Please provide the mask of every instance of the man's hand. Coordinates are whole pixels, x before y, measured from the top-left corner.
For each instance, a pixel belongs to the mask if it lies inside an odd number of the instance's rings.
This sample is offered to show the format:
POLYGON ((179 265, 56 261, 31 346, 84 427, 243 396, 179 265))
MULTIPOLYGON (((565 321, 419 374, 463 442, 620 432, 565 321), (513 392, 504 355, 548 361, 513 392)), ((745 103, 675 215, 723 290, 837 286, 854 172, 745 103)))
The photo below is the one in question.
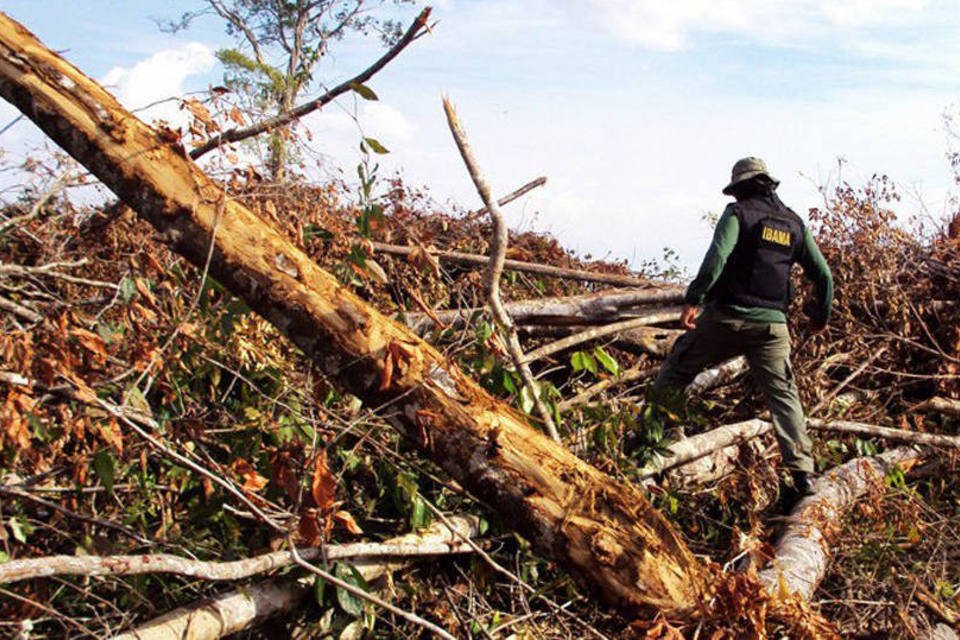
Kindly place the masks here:
POLYGON ((696 321, 699 311, 699 307, 695 305, 686 305, 683 310, 680 321, 683 327, 688 330, 693 330, 696 326, 696 321))

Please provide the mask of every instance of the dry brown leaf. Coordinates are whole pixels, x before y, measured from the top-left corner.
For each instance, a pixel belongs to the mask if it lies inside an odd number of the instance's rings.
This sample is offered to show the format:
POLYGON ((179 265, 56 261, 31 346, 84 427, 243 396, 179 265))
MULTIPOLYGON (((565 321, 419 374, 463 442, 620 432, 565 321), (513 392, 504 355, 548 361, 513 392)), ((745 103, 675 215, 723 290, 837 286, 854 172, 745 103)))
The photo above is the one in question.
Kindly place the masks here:
POLYGON ((327 455, 325 450, 321 450, 316 457, 314 472, 311 487, 311 493, 315 506, 322 511, 330 509, 334 502, 336 489, 335 480, 327 465, 327 455))
POLYGON ((353 517, 348 511, 340 510, 333 515, 334 521, 345 528, 350 533, 354 535, 363 535, 363 530, 356 522, 353 517))

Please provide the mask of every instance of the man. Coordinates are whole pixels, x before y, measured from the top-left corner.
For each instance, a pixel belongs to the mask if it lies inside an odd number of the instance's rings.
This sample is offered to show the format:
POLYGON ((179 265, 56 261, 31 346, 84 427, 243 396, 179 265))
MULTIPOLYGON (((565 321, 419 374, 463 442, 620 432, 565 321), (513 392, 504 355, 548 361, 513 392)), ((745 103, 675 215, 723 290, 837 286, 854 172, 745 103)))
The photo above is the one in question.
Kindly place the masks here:
POLYGON ((833 298, 833 276, 804 222, 780 200, 775 191, 780 182, 771 176, 762 160, 750 156, 734 163, 730 182, 722 192, 735 198, 718 221, 714 236, 697 275, 686 291, 681 323, 689 331, 678 340, 650 391, 651 402, 663 406, 676 399, 699 372, 737 355, 746 356, 753 377, 764 394, 773 417, 774 429, 784 463, 793 482, 781 486, 781 509, 788 512, 800 496, 809 492, 810 475, 814 470, 811 443, 790 362, 790 341, 786 315, 791 297, 790 270, 793 263, 800 263, 807 278, 814 283, 816 308, 809 313, 813 331, 823 330, 829 317, 833 298))

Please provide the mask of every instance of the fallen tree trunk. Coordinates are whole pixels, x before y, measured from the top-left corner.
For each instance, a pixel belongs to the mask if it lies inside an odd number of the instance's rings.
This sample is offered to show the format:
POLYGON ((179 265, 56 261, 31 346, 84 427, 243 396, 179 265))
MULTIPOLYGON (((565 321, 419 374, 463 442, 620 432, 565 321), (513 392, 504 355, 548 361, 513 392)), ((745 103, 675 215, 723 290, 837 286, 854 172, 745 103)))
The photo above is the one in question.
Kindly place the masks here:
POLYGON ((727 425, 678 441, 668 447, 669 455, 657 454, 652 461, 639 471, 639 478, 646 479, 670 470, 714 455, 771 431, 773 425, 762 420, 754 419, 738 423, 727 425))
POLYGON ((828 529, 836 524, 846 510, 873 486, 884 478, 887 471, 894 467, 909 467, 921 459, 922 453, 918 448, 902 447, 869 458, 857 458, 828 472, 813 484, 813 494, 803 499, 796 507, 791 515, 789 524, 779 539, 771 567, 760 572, 759 578, 771 595, 782 597, 793 595, 809 601, 825 575, 829 561, 828 529))
POLYGON ((686 394, 690 396, 700 395, 706 391, 732 382, 746 372, 749 368, 746 358, 740 355, 711 369, 706 370, 697 375, 693 381, 686 387, 686 394))
MULTIPOLYGON (((650 287, 645 289, 635 290, 606 291, 578 296, 517 301, 506 303, 504 308, 518 325, 554 325, 601 324, 637 316, 637 310, 627 311, 632 308, 647 305, 663 306, 682 302, 682 292, 669 288, 650 287)), ((485 313, 485 308, 467 308, 439 311, 435 312, 436 319, 451 328, 462 329, 471 319, 485 313)), ((425 313, 412 313, 406 315, 407 324, 418 334, 423 335, 432 330, 437 322, 425 313)))
MULTIPOLYGON (((270 579, 193 604, 175 610, 148 622, 132 631, 118 635, 114 640, 215 640, 240 631, 268 618, 294 610, 301 605, 305 597, 311 590, 308 584, 294 579, 278 580, 270 579)), ((477 536, 480 522, 473 516, 455 516, 448 519, 449 523, 435 522, 422 532, 406 534, 382 543, 384 547, 408 549, 450 547, 469 553, 473 550, 463 540, 477 536)), ((369 558, 353 564, 369 583, 410 562, 384 562, 369 558)))
POLYGON ((369 405, 383 411, 389 423, 443 469, 605 601, 628 610, 659 610, 679 618, 695 618, 703 613, 713 571, 694 557, 671 525, 635 487, 610 478, 533 430, 519 413, 494 398, 410 330, 386 318, 320 268, 264 221, 234 200, 186 158, 183 147, 137 120, 102 88, 45 47, 21 26, 4 15, 0 20, 0 93, 157 229, 174 250, 201 267, 291 339, 327 375, 369 405))
MULTIPOLYGON (((504 269, 509 270, 561 278, 569 280, 607 284, 628 287, 641 287, 650 285, 651 281, 634 276, 588 271, 580 269, 563 268, 544 264, 508 259, 504 261, 504 269)), ((489 261, 488 256, 455 251, 427 248, 426 250, 440 261, 467 266, 485 267, 489 261)), ((378 242, 372 242, 374 251, 392 255, 407 256, 420 252, 421 248, 378 242)))
POLYGON ((295 580, 271 579, 250 585, 177 609, 148 622, 134 630, 114 636, 113 640, 216 640, 241 631, 259 622, 297 609, 312 591, 309 584, 295 580))
MULTIPOLYGON (((280 569, 295 563, 289 551, 278 551, 237 561, 202 561, 191 558, 166 554, 146 554, 111 556, 91 556, 63 555, 11 560, 0 565, 0 584, 58 575, 101 576, 108 575, 134 575, 168 573, 211 581, 234 581, 280 569)), ((330 561, 350 559, 360 566, 370 562, 380 566, 386 558, 467 553, 472 550, 460 538, 449 540, 435 536, 419 536, 403 537, 382 543, 354 543, 299 550, 301 557, 308 561, 330 561)), ((476 518, 469 516, 450 517, 456 530, 473 537, 477 527, 476 518)))

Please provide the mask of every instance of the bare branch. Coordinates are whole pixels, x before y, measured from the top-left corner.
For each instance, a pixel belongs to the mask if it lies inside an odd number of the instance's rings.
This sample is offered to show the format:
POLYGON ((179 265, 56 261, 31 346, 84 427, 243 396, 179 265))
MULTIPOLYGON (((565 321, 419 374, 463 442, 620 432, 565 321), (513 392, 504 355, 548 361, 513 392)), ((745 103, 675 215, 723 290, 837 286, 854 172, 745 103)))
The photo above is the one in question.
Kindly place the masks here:
MULTIPOLYGON (((191 558, 167 554, 120 555, 106 557, 65 555, 13 560, 0 564, 0 584, 57 575, 103 576, 108 575, 172 574, 212 581, 234 581, 273 571, 292 564, 293 560, 289 551, 278 551, 250 558, 229 562, 196 560, 191 558)), ((401 558, 469 553, 472 547, 457 539, 440 539, 419 536, 414 542, 405 538, 383 543, 357 543, 327 546, 301 550, 301 557, 307 561, 321 560, 328 561, 344 559, 401 558)), ((450 518, 457 531, 472 537, 476 535, 478 524, 475 516, 454 516, 450 518)))
POLYGON ((562 442, 549 410, 541 397, 538 386, 529 367, 528 360, 524 357, 515 326, 510 316, 503 306, 500 293, 499 282, 503 270, 508 240, 507 228, 497 203, 492 197, 490 188, 480 170, 465 133, 450 100, 444 97, 443 103, 449 127, 477 190, 491 218, 493 227, 490 244, 490 257, 484 276, 484 286, 493 317, 505 337, 506 345, 512 360, 550 436, 557 442, 562 442))
POLYGON ((353 86, 364 83, 395 58, 405 48, 417 38, 421 31, 426 27, 430 12, 430 7, 424 9, 414 21, 400 40, 379 59, 375 63, 359 74, 335 87, 316 99, 299 106, 287 113, 281 114, 244 129, 231 129, 221 133, 190 152, 190 157, 195 160, 221 145, 239 141, 290 123, 322 107, 341 95, 351 90, 353 86))
POLYGON ((637 317, 607 325, 592 328, 543 346, 526 354, 522 360, 526 363, 533 362, 578 345, 603 337, 613 335, 632 328, 674 321, 680 318, 681 309, 672 307, 666 309, 654 311, 637 317))

